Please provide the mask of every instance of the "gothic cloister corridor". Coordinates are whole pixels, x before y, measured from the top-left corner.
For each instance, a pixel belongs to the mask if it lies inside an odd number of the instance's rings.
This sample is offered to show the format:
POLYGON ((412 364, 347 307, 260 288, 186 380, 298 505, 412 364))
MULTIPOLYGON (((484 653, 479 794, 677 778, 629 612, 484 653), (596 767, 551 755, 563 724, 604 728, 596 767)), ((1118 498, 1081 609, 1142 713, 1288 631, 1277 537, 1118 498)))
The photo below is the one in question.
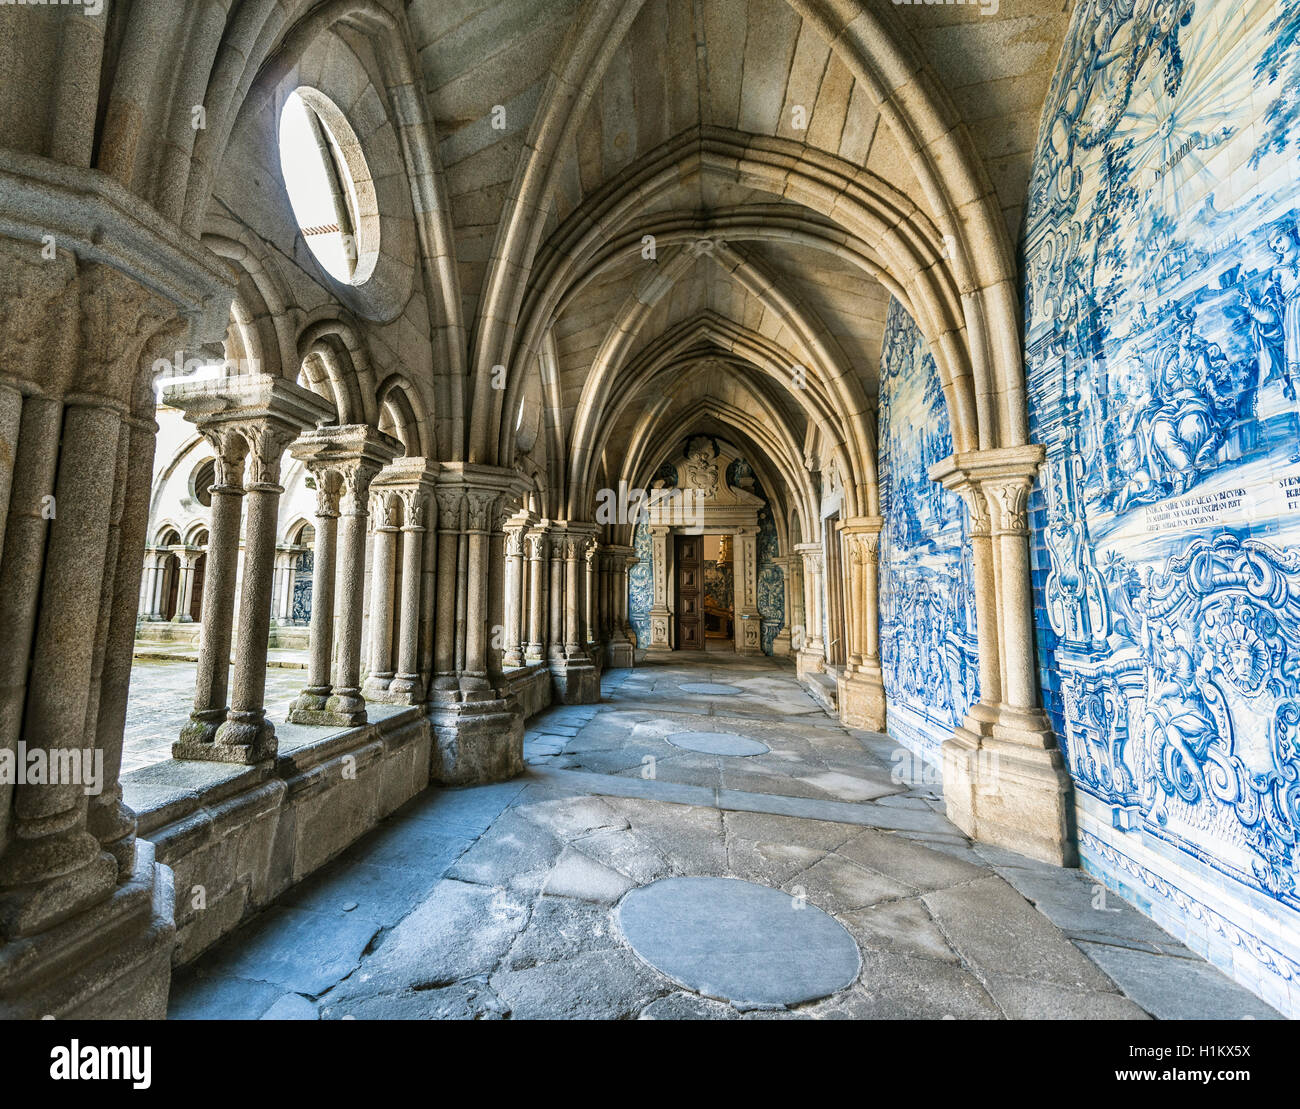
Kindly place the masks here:
POLYGON ((410 803, 268 911, 247 923, 175 978, 169 1015, 173 1019, 720 1019, 751 1018, 968 1019, 1274 1019, 1278 1015, 1116 897, 1098 907, 1095 882, 1007 851, 974 844, 946 819, 934 785, 911 779, 916 760, 886 737, 838 725, 804 692, 787 664, 681 657, 671 662, 605 673, 600 704, 551 708, 532 721, 525 737, 526 774, 507 783, 431 793, 410 803), (683 953, 682 964, 657 968, 639 955, 618 921, 630 892, 680 877, 737 879, 787 893, 771 919, 748 917, 743 929, 692 934, 690 910, 665 907, 653 920, 661 947, 683 953), (834 981, 811 978, 783 924, 798 917, 800 899, 840 921, 860 951, 834 981), (755 754, 713 755, 673 745, 691 735, 735 735, 769 748, 755 754))
MULTIPOLYGON (((583 1021, 630 1046, 586 1056, 676 1059, 647 1045, 693 1019, 756 1021, 871 1020, 870 1056, 970 1090, 977 1061, 1026 1089, 1041 1065, 1095 1092, 1126 1083, 1250 1082, 1291 1063, 1284 1030, 1300 1000, 1300 0, 0 0, 0 1019, 43 1080, 238 1084, 237 1051, 244 1020, 281 1020, 273 1056, 345 1059, 367 1102, 397 1063, 467 1067, 524 1078, 501 1048, 517 1022, 583 1021)), ((322 1066, 272 1069, 299 1099, 332 1078, 322 1066)))

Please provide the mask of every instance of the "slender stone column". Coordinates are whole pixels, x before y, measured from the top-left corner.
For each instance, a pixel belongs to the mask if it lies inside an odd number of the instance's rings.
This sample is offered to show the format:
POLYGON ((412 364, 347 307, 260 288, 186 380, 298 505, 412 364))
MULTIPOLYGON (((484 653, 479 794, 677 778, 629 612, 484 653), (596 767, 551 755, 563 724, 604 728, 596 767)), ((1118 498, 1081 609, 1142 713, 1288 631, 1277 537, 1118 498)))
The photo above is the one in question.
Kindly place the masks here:
POLYGON ((544 659, 545 632, 544 619, 547 584, 545 579, 547 538, 544 531, 533 531, 528 534, 526 543, 527 565, 529 578, 528 635, 526 650, 526 660, 530 662, 544 659))
POLYGON ((194 712, 173 749, 174 758, 257 764, 275 756, 275 726, 266 718, 264 700, 279 500, 282 490, 279 480, 283 452, 302 430, 333 417, 333 406, 313 392, 284 379, 265 375, 242 375, 209 380, 175 382, 164 389, 163 402, 184 412, 215 445, 217 457, 203 613, 204 627, 194 712), (245 540, 241 558, 238 540, 239 502, 236 482, 235 455, 246 451, 248 472, 243 497, 245 504, 245 540), (225 711, 227 670, 231 644, 230 621, 237 577, 241 582, 234 636, 235 662, 230 684, 230 707, 225 711))
POLYGON ((387 690, 395 675, 392 656, 394 618, 396 551, 399 528, 392 499, 398 495, 385 489, 376 493, 372 500, 373 529, 371 581, 369 674, 364 685, 365 696, 374 698, 387 690))
POLYGON ((632 666, 634 661, 634 650, 627 621, 628 602, 627 589, 627 573, 629 566, 637 561, 632 548, 627 546, 611 545, 606 550, 607 615, 608 629, 606 648, 606 663, 612 668, 623 668, 632 666))
POLYGON ((310 620, 308 685, 292 704, 288 717, 290 722, 310 725, 330 722, 321 718, 332 690, 331 665, 334 629, 337 529, 342 480, 334 470, 309 461, 316 483, 315 543, 313 557, 312 610, 310 620))
POLYGON ((798 544, 795 549, 802 556, 804 573, 803 584, 803 595, 805 619, 804 647, 801 653, 799 675, 811 672, 825 672, 825 646, 822 633, 821 597, 820 584, 822 554, 820 544, 798 544))
POLYGON ((458 585, 458 562, 465 497, 463 487, 440 487, 436 491, 439 536, 437 585, 438 595, 435 642, 435 694, 450 694, 458 688, 456 668, 459 590, 458 585))
POLYGON ((298 430, 268 421, 250 430, 247 436, 250 444, 250 470, 246 493, 245 555, 238 625, 235 635, 235 656, 230 709, 215 735, 209 757, 219 761, 257 763, 274 757, 276 750, 275 730, 265 713, 266 662, 269 636, 272 574, 280 494, 279 473, 282 454, 298 430))
POLYGON ((194 621, 191 615, 194 579, 197 569, 197 559, 202 552, 188 549, 180 552, 180 573, 177 608, 172 622, 185 623, 194 621))
POLYGON ((879 517, 853 517, 843 522, 841 529, 849 575, 850 637, 850 663, 838 683, 838 706, 841 722, 851 726, 883 733, 886 725, 886 701, 879 655, 879 538, 883 520, 879 517))
POLYGON ((387 690, 390 699, 400 699, 409 704, 418 703, 424 693, 420 672, 419 643, 420 607, 424 542, 426 531, 424 524, 426 493, 419 488, 402 491, 404 506, 402 533, 402 583, 399 619, 399 641, 397 673, 387 690))
POLYGON ((576 658, 583 650, 583 645, 581 640, 580 609, 579 563, 581 555, 582 541, 571 536, 566 539, 564 547, 565 573, 565 654, 568 659, 576 658))
POLYGON ((981 701, 943 747, 945 799, 950 819, 972 836, 1060 865, 1073 865, 1077 855, 1073 837, 1073 792, 1062 754, 1038 701, 1026 503, 1045 451, 1037 445, 956 454, 931 468, 930 477, 963 494, 973 512, 971 529, 980 652, 981 701), (993 613, 983 595, 988 591, 996 597, 993 613), (989 531, 987 561, 982 538, 989 531), (985 653, 998 660, 995 673, 985 653), (978 509, 987 506, 987 521, 978 509))
POLYGON ((762 654, 761 621, 757 606, 757 528, 748 526, 743 526, 736 529, 733 554, 735 598, 735 649, 737 653, 750 656, 762 654))
MULTIPOLYGON (((340 724, 354 727, 367 722, 367 717, 360 676, 363 625, 365 548, 368 500, 370 483, 381 467, 382 461, 362 456, 341 467, 342 485, 339 530, 339 565, 337 579, 337 643, 332 694, 327 702, 327 711, 335 715, 340 724)), ((391 575, 391 566, 382 569, 391 575)), ((396 448, 389 446, 389 457, 396 448)))
POLYGON ((169 551, 162 549, 157 554, 157 563, 153 581, 150 608, 150 620, 161 621, 166 617, 163 610, 164 602, 165 570, 169 551))
POLYGON ((154 611, 154 599, 156 591, 156 581, 159 570, 160 555, 157 551, 147 550, 145 554, 143 572, 139 600, 138 612, 139 616, 147 620, 152 618, 154 611))
POLYGON ((554 660, 562 659, 564 655, 564 567, 563 552, 564 540, 561 532, 550 535, 547 545, 550 585, 550 613, 548 657, 554 660))
POLYGON ((600 658, 598 642, 596 570, 597 541, 594 537, 587 540, 582 551, 582 555, 584 566, 580 567, 583 593, 582 614, 585 627, 582 639, 588 653, 594 661, 600 658))
POLYGON ((490 547, 490 531, 493 509, 500 494, 495 491, 472 488, 466 493, 467 513, 468 558, 465 580, 466 607, 464 663, 459 683, 462 692, 485 693, 492 689, 488 678, 488 666, 490 547))
POLYGON ((528 524, 526 519, 509 521, 505 528, 505 547, 504 616, 505 622, 504 665, 508 667, 522 666, 524 662, 523 626, 524 594, 524 537, 528 524))
POLYGON ((210 748, 217 730, 226 717, 236 578, 239 555, 240 527, 244 495, 243 474, 248 444, 234 427, 219 425, 203 429, 216 451, 207 562, 201 617, 202 624, 193 709, 172 750, 174 759, 203 757, 196 747, 210 748))
MULTIPOLYGON (((64 751, 80 765, 98 628, 96 620, 86 618, 86 599, 98 597, 103 585, 122 418, 113 408, 84 401, 65 407, 54 496, 57 511, 51 521, 32 663, 28 678, 22 739, 28 752, 41 751, 54 760, 64 751)), ((0 934, 12 940, 31 935, 105 897, 117 881, 117 864, 87 829, 87 796, 81 784, 61 781, 57 784, 26 782, 14 785, 9 843, 0 860, 0 934)))

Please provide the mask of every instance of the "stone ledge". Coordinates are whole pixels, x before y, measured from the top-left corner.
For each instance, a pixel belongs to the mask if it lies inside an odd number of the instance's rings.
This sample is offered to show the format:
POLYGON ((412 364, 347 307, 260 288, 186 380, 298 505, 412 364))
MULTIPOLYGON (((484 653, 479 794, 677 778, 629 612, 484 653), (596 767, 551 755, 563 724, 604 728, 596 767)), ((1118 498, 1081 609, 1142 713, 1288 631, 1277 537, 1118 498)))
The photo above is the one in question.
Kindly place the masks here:
POLYGON ((123 776, 124 801, 137 812, 139 836, 153 845, 159 862, 173 868, 176 892, 174 965, 183 965, 342 851, 429 784, 432 728, 421 707, 372 705, 372 721, 357 728, 332 730, 277 724, 282 746, 273 766, 250 767, 227 764, 170 760, 123 776))

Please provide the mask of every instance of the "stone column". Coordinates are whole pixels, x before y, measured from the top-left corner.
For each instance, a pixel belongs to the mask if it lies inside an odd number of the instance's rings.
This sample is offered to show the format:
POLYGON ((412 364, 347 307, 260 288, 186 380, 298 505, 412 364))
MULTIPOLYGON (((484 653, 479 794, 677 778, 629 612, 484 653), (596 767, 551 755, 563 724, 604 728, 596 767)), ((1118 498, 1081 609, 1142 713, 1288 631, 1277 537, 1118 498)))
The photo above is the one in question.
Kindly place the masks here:
POLYGON ((527 519, 512 519, 505 526, 505 553, 504 610, 505 630, 503 665, 509 667, 516 667, 524 665, 523 621, 524 599, 524 538, 528 523, 527 519))
MULTIPOLYGON (((237 569, 238 549, 231 553, 225 537, 227 524, 217 526, 218 496, 214 489, 214 518, 209 541, 209 567, 205 598, 233 598, 236 571, 242 579, 234 640, 235 658, 228 712, 213 734, 209 726, 218 709, 214 702, 201 714, 199 703, 202 686, 196 692, 196 711, 173 751, 173 757, 240 763, 259 763, 275 757, 275 731, 265 712, 266 665, 272 601, 272 585, 281 486, 279 482, 283 451, 303 430, 334 416, 332 406, 313 392, 283 379, 264 375, 243 375, 213 380, 178 382, 165 389, 164 402, 181 410, 212 435, 238 437, 248 449, 248 471, 245 489, 245 536, 242 570, 237 569)), ((215 677, 228 657, 228 643, 213 642, 214 687, 224 696, 224 687, 215 677)), ((224 635, 220 623, 229 614, 223 604, 216 604, 222 615, 214 617, 218 640, 224 635)))
POLYGON ((606 652, 607 665, 613 668, 624 668, 632 666, 634 661, 634 651, 628 624, 628 568, 637 562, 632 547, 612 544, 607 549, 606 557, 608 590, 609 624, 606 652))
POLYGON ((549 595, 550 599, 549 605, 550 617, 547 656, 552 660, 562 660, 564 656, 564 593, 563 580, 564 570, 563 551, 564 539, 562 533, 552 533, 547 541, 550 587, 549 595))
POLYGON ((139 616, 147 620, 153 619, 155 610, 155 597, 157 590, 157 580, 160 570, 161 554, 155 550, 149 550, 145 552, 143 575, 139 599, 139 616))
POLYGON ((526 538, 527 569, 529 577, 528 633, 526 656, 527 662, 542 661, 545 656, 545 604, 547 592, 546 571, 546 553, 547 539, 544 531, 530 531, 526 538))
POLYGON ((280 494, 284 491, 279 483, 281 458, 298 430, 267 422, 249 433, 251 461, 246 493, 245 555, 230 704, 225 720, 218 728, 207 757, 219 761, 257 763, 273 758, 276 752, 275 731, 265 712, 266 663, 269 637, 272 576, 280 494))
POLYGON ((490 563, 490 533, 494 508, 500 494, 493 490, 471 489, 467 494, 468 561, 464 587, 466 600, 465 643, 464 666, 461 673, 460 685, 461 691, 485 695, 492 690, 488 680, 489 618, 489 581, 492 570, 490 563))
POLYGON ((653 602, 650 612, 650 648, 664 650, 671 649, 671 612, 668 606, 669 540, 671 528, 664 525, 651 525, 653 602))
POLYGON ((585 542, 582 551, 583 564, 580 568, 583 598, 582 605, 582 618, 584 626, 582 641, 588 655, 594 663, 599 664, 601 657, 598 641, 598 600, 596 562, 598 544, 593 536, 585 542))
POLYGON ((852 517, 842 523, 841 532, 845 545, 850 587, 848 591, 850 648, 849 660, 851 664, 839 680, 837 704, 841 721, 846 725, 884 733, 886 724, 886 701, 879 655, 879 538, 883 520, 879 517, 852 517))
POLYGON ((226 717, 236 579, 239 556, 241 518, 245 493, 243 479, 248 444, 235 425, 220 423, 202 429, 216 450, 214 480, 211 491, 211 512, 207 561, 201 617, 202 628, 192 713, 172 749, 173 758, 197 758, 210 749, 218 729, 226 717))
POLYGON ((799 674, 825 672, 825 647, 822 630, 821 561, 822 555, 820 543, 797 544, 795 549, 803 558, 803 594, 805 621, 804 646, 800 653, 799 674))
POLYGON ((1074 865, 1077 855, 1073 837, 1073 796, 1062 754, 1038 700, 1026 503, 1045 451, 1038 445, 956 454, 931 468, 930 477, 963 494, 972 513, 972 552, 980 654, 981 700, 943 748, 945 797, 949 818, 969 835, 1059 865, 1074 865), (985 658, 986 653, 999 660, 997 672, 985 658), (989 532, 986 557, 982 533, 989 532), (995 599, 991 607, 984 595, 988 591, 995 599), (981 516, 981 507, 988 508, 987 523, 981 516))
POLYGON ((371 583, 369 673, 364 686, 365 696, 373 699, 385 693, 395 675, 392 656, 394 622, 396 551, 399 527, 392 498, 398 496, 385 488, 377 491, 372 500, 373 533, 371 583))
POLYGON ((750 656, 762 654, 761 621, 757 606, 757 527, 744 526, 737 528, 734 539, 733 563, 735 594, 735 608, 734 645, 737 653, 750 656))
POLYGON ((434 691, 435 699, 446 694, 446 699, 456 700, 454 693, 458 688, 456 667, 458 630, 462 625, 463 617, 458 617, 459 593, 458 568, 465 497, 463 487, 439 487, 435 494, 438 506, 438 556, 436 626, 435 630, 434 691))
POLYGON ((409 704, 419 703, 423 696, 423 684, 420 673, 419 640, 421 590, 423 571, 423 554, 426 529, 424 522, 427 495, 423 489, 402 489, 404 513, 402 531, 402 586, 400 602, 397 673, 387 689, 387 700, 409 704))
MULTIPOLYGON (((27 752, 44 752, 51 761, 66 755, 80 767, 98 630, 97 620, 87 617, 87 600, 99 598, 103 588, 122 421, 121 412, 87 398, 65 406, 58 447, 57 476, 52 494, 57 510, 50 520, 32 662, 27 678, 22 741, 27 752)), ((56 784, 25 782, 13 784, 8 845, 0 859, 0 935, 12 940, 30 936, 106 897, 117 883, 118 866, 87 827, 87 796, 81 784, 62 781, 56 784)), ((6 580, 6 587, 17 588, 20 583, 6 580)))
MULTIPOLYGON (((456 661, 448 683, 435 690, 429 713, 435 735, 430 776, 438 782, 457 785, 502 780, 522 771, 523 719, 519 704, 491 654, 491 626, 504 620, 504 532, 495 550, 493 538, 500 528, 502 505, 518 503, 520 480, 515 471, 461 463, 442 463, 437 490, 442 531, 439 540, 440 574, 454 566, 456 621, 448 626, 439 612, 439 671, 449 655, 443 635, 454 628, 456 642, 451 655, 456 661), (458 550, 454 559, 446 551, 454 544, 458 550)), ((443 580, 439 581, 440 604, 444 603, 443 580)))
POLYGON ((185 623, 193 622, 191 611, 193 596, 193 587, 198 558, 202 551, 187 549, 179 553, 180 565, 177 610, 172 622, 185 623))
POLYGON ((337 528, 342 480, 335 470, 307 458, 306 463, 316 479, 315 542, 313 556, 313 589, 309 636, 309 663, 307 687, 295 700, 288 714, 289 722, 309 725, 327 723, 326 705, 332 690, 331 668, 334 633, 334 600, 336 572, 337 528))

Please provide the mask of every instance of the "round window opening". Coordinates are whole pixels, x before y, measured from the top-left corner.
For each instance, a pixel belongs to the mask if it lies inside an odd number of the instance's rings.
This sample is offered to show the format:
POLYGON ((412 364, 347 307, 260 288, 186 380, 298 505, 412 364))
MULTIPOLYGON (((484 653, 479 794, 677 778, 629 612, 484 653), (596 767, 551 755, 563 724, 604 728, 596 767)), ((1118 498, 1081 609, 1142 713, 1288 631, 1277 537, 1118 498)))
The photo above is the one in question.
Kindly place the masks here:
POLYGON ((379 253, 379 216, 374 185, 359 142, 343 113, 322 92, 303 86, 290 94, 281 113, 279 139, 282 173, 296 221, 312 254, 329 276, 342 283, 361 286, 372 275, 379 253))

